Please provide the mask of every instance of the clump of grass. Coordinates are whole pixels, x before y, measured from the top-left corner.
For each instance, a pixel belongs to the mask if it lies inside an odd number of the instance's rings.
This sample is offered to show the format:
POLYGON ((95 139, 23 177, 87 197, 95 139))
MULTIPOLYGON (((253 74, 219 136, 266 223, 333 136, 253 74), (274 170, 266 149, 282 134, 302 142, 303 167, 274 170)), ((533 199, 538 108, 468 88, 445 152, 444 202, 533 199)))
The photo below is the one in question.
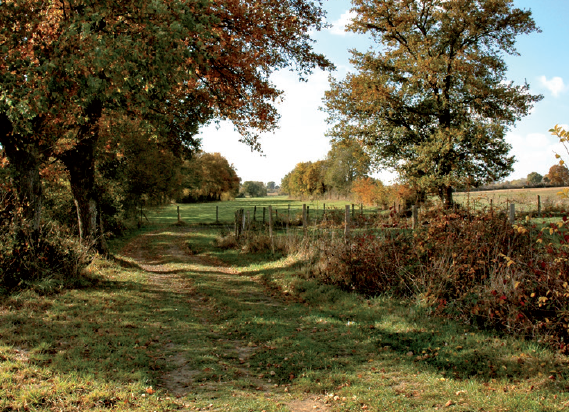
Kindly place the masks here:
POLYGON ((288 254, 299 249, 298 243, 299 239, 297 235, 289 235, 285 236, 276 234, 272 237, 262 225, 258 227, 253 227, 237 236, 233 233, 226 230, 222 230, 219 235, 215 238, 213 242, 215 246, 221 249, 236 249, 246 254, 252 254, 269 252, 274 253, 288 254))

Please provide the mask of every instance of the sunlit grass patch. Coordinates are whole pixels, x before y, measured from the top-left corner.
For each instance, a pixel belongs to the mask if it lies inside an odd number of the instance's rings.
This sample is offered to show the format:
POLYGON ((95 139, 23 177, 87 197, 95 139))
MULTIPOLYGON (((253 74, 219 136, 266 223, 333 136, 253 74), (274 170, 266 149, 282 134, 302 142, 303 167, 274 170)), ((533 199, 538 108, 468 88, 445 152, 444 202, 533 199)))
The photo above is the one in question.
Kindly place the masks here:
POLYGON ((296 402, 346 411, 381 410, 502 410, 557 411, 568 409, 568 358, 536 343, 503 337, 455 322, 429 317, 422 305, 382 296, 367 298, 303 277, 297 256, 278 257, 267 254, 246 255, 233 250, 225 251, 213 247, 216 230, 199 232, 180 227, 155 230, 140 245, 146 254, 144 261, 133 255, 117 255, 115 260, 97 260, 91 269, 99 278, 98 284, 45 297, 30 290, 0 302, 0 409, 60 410, 174 410, 289 411, 296 402), (153 271, 142 270, 146 263, 153 271))

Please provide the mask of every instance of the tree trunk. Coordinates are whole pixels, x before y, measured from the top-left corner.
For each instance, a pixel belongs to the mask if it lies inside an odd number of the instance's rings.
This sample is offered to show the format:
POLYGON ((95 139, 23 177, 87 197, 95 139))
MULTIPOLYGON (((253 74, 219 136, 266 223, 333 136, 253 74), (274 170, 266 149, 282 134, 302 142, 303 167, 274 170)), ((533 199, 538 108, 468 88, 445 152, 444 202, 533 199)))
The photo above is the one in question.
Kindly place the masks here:
POLYGON ((39 233, 43 200, 43 194, 40 176, 41 154, 40 148, 36 145, 32 144, 17 144, 18 140, 23 140, 21 136, 12 134, 12 125, 6 115, 0 113, 0 141, 10 162, 10 175, 13 180, 20 204, 23 210, 23 216, 26 221, 30 222, 33 233, 39 233))
POLYGON ((86 112, 89 118, 89 122, 81 127, 78 133, 76 146, 60 156, 70 174, 70 183, 77 212, 79 234, 81 241, 92 244, 99 253, 107 254, 108 250, 105 241, 100 214, 98 190, 95 183, 95 156, 99 133, 99 127, 98 123, 102 113, 102 107, 100 102, 94 101, 87 107, 86 112))

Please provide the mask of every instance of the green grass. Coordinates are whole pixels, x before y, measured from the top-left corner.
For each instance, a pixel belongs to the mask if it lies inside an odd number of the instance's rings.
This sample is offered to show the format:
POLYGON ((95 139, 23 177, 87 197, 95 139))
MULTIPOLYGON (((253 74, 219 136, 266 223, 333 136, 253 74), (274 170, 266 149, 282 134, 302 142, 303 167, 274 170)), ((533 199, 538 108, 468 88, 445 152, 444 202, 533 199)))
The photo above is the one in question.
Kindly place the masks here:
MULTIPOLYGON (((216 207, 218 207, 218 218, 220 222, 230 224, 234 222, 235 210, 242 208, 250 212, 250 218, 253 219, 254 207, 256 207, 256 220, 261 221, 263 217, 263 208, 266 208, 266 219, 268 219, 268 206, 272 206, 273 210, 284 217, 289 209, 291 219, 302 214, 302 205, 306 204, 309 208, 309 219, 313 220, 316 216, 322 217, 323 207, 327 209, 336 208, 344 211, 345 204, 350 206, 352 202, 341 200, 309 201, 293 200, 285 196, 272 196, 260 198, 242 198, 231 201, 189 204, 172 204, 164 207, 145 210, 146 215, 152 224, 172 224, 178 221, 177 207, 180 208, 181 220, 189 224, 210 224, 216 222, 216 207)), ((363 213, 371 213, 376 212, 377 208, 363 206, 363 213)), ((355 214, 360 213, 360 205, 354 204, 355 214)))
MULTIPOLYGON (((0 304, 0 410, 142 410, 291 411, 297 401, 334 411, 397 411, 446 409, 453 411, 564 411, 568 409, 568 356, 555 353, 537 343, 503 337, 454 322, 428 317, 422 305, 383 297, 369 299, 306 279, 299 258, 265 253, 246 255, 234 250, 221 251, 212 245, 216 230, 190 230, 185 227, 165 227, 159 230, 142 232, 115 260, 97 260, 89 269, 100 281, 94 286, 42 297, 30 290, 5 298, 0 304), (156 272, 143 271, 144 264, 156 272)), ((125 244, 114 243, 115 251, 125 244)))

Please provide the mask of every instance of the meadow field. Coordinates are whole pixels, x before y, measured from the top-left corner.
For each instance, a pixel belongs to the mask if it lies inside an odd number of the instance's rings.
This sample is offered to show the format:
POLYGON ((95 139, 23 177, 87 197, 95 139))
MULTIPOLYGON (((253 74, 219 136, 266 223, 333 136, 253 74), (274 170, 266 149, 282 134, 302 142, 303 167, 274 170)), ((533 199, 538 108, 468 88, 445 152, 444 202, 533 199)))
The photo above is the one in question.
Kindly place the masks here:
MULTIPOLYGON (((298 218, 302 215, 302 208, 305 203, 309 209, 309 223, 314 223, 316 218, 322 218, 325 209, 343 211, 346 205, 354 206, 354 215, 360 214, 361 205, 347 200, 305 200, 291 199, 286 196, 269 196, 261 198, 242 198, 224 202, 172 204, 163 207, 144 209, 144 214, 148 219, 148 223, 157 224, 169 224, 176 223, 178 219, 177 208, 179 207, 181 220, 186 223, 195 225, 216 223, 216 207, 218 211, 218 222, 224 224, 233 224, 235 217, 235 210, 242 209, 249 211, 251 220, 256 208, 256 221, 262 221, 264 207, 266 210, 266 220, 269 206, 281 216, 286 216, 288 212, 291 219, 298 218)), ((541 197, 541 208, 544 213, 553 212, 559 213, 568 210, 568 198, 562 197, 558 194, 563 188, 533 188, 531 189, 517 189, 471 192, 458 192, 454 194, 454 199, 457 203, 479 209, 492 205, 496 208, 506 210, 508 204, 515 203, 517 213, 537 212, 537 196, 541 197)), ((379 211, 379 207, 362 205, 362 214, 371 215, 379 211)), ((439 201, 437 198, 432 200, 436 205, 439 201)))
POLYGON ((558 194, 565 188, 557 187, 551 188, 537 188, 507 189, 488 191, 460 192, 454 193, 454 198, 456 202, 465 205, 469 202, 471 206, 476 208, 489 207, 492 203, 494 207, 506 209, 508 204, 515 203, 517 211, 526 212, 536 212, 538 203, 537 197, 540 196, 541 205, 542 211, 559 211, 568 210, 568 198, 558 194))
MULTIPOLYGON (((234 222, 236 209, 243 209, 250 212, 251 219, 253 219, 254 208, 256 208, 256 221, 262 221, 264 207, 267 215, 269 206, 273 207, 273 211, 284 216, 289 212, 292 219, 302 213, 303 203, 309 208, 309 220, 323 216, 323 210, 337 209, 344 211, 345 205, 352 205, 351 201, 341 200, 298 200, 290 199, 286 196, 270 196, 261 198, 241 198, 230 201, 205 203, 172 204, 159 208, 144 209, 144 213, 152 224, 170 224, 178 221, 177 207, 180 208, 181 220, 189 224, 210 224, 216 222, 216 206, 218 210, 218 219, 220 223, 230 224, 234 222)), ((363 206, 363 213, 368 214, 375 213, 379 208, 368 206, 363 206)), ((360 212, 360 204, 354 204, 355 214, 360 212)))

